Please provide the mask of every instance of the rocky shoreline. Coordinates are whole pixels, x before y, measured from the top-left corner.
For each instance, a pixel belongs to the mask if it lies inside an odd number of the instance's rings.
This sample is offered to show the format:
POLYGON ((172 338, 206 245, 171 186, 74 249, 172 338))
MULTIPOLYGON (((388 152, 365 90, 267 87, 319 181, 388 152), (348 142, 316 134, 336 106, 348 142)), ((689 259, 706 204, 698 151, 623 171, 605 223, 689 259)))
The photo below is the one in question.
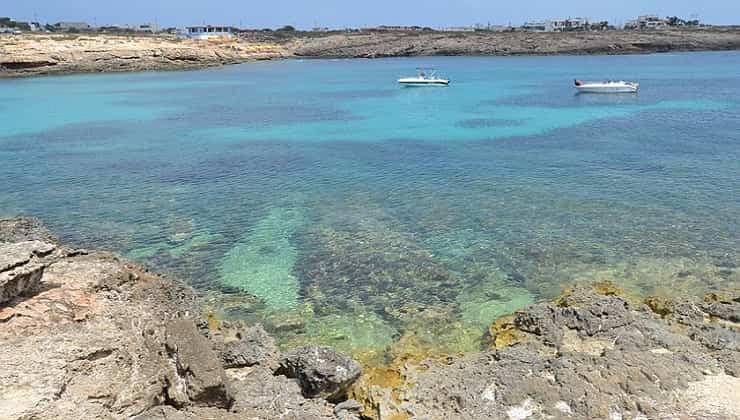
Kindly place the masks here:
POLYGON ((340 34, 295 39, 287 45, 291 55, 302 57, 341 58, 368 58, 418 56, 498 56, 521 55, 594 55, 639 54, 688 51, 719 51, 740 49, 740 28, 680 29, 643 32, 639 31, 616 31, 572 33, 492 32, 455 33, 435 32, 376 32, 340 34))
POLYGON ((0 419, 112 418, 161 419, 443 419, 609 418, 614 419, 681 418, 728 419, 740 417, 740 290, 667 300, 627 296, 608 283, 570 288, 556 302, 536 304, 493 322, 480 352, 452 356, 425 352, 398 355, 385 366, 362 368, 356 361, 327 347, 305 346, 281 354, 272 338, 259 326, 223 322, 204 315, 194 292, 187 286, 108 253, 71 248, 58 242, 35 218, 0 219, 0 419))
POLYGON ((173 36, 130 36, 103 34, 69 34, 65 35, 40 35, 0 36, 0 77, 33 76, 55 74, 106 72, 163 71, 192 69, 240 63, 249 61, 274 59, 283 57, 283 48, 270 43, 243 43, 235 41, 202 42, 179 39, 173 36))
POLYGON ((327 348, 310 345, 281 355, 271 337, 261 327, 221 323, 203 317, 193 292, 189 287, 107 253, 75 249, 62 245, 35 219, 0 220, 0 419, 55 419, 72 417, 83 419, 243 419, 247 418, 316 419, 357 419, 357 407, 327 402, 341 400, 350 384, 360 376, 361 370, 356 362, 327 348))
POLYGON ((575 33, 484 32, 461 33, 431 31, 409 32, 334 32, 322 33, 300 32, 259 32, 247 35, 239 41, 210 42, 182 40, 172 36, 130 36, 107 34, 85 34, 0 36, 0 77, 12 77, 75 73, 165 70, 182 70, 241 63, 250 61, 289 58, 366 58, 426 56, 587 55, 622 54, 638 54, 685 51, 723 51, 740 49, 740 27, 694 29, 675 29, 645 32, 635 31, 615 31, 575 33))

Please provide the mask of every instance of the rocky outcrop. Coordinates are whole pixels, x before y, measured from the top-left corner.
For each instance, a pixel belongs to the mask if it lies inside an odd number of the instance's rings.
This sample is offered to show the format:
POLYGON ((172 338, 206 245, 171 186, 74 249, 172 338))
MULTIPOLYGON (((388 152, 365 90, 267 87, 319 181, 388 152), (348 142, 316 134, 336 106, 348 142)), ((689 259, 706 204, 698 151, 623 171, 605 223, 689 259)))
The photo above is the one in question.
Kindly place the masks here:
POLYGON ((77 250, 59 244, 38 222, 31 219, 0 220, 0 277, 4 280, 0 305, 0 419, 117 418, 157 419, 230 419, 253 418, 276 419, 336 419, 333 405, 321 398, 305 399, 299 381, 275 373, 280 355, 273 340, 260 327, 221 323, 200 318, 200 307, 192 290, 176 281, 153 273, 108 253, 77 250))
POLYGON ((211 342, 199 333, 193 321, 188 319, 177 319, 167 323, 165 329, 164 348, 175 369, 175 373, 172 377, 168 391, 170 399, 177 404, 185 405, 191 402, 201 405, 223 408, 229 408, 232 402, 231 394, 228 388, 225 372, 216 354, 213 350, 211 342))
POLYGON ((429 31, 407 32, 379 32, 335 33, 324 36, 299 37, 290 41, 286 46, 294 55, 305 57, 370 58, 403 56, 510 55, 595 54, 627 54, 678 51, 729 50, 740 49, 740 31, 736 28, 708 28, 704 29, 678 29, 642 32, 636 31, 615 31, 575 33, 489 32, 456 33, 429 31))
POLYGON ((457 33, 430 31, 406 32, 347 32, 323 34, 279 31, 271 33, 262 32, 249 35, 239 41, 212 42, 181 40, 173 36, 128 36, 108 34, 30 34, 0 37, 0 76, 25 76, 70 73, 191 69, 250 61, 292 57, 368 58, 407 56, 471 55, 632 54, 677 51, 740 50, 740 31, 736 28, 702 28, 698 29, 676 29, 644 32, 632 31, 615 31, 580 33, 487 32, 457 33))
POLYGON ((253 326, 246 326, 238 325, 234 327, 228 324, 223 329, 225 332, 223 343, 219 351, 220 358, 224 367, 229 368, 239 368, 257 366, 265 367, 274 370, 278 367, 278 360, 280 356, 275 340, 259 325, 253 326))
POLYGON ((662 302, 660 315, 644 304, 590 287, 572 289, 555 303, 534 305, 492 325, 492 350, 460 357, 416 362, 398 360, 387 367, 370 370, 353 388, 352 395, 364 404, 364 415, 377 419, 415 418, 425 413, 435 413, 436 418, 484 419, 567 418, 694 418, 730 419, 740 417, 740 377, 738 373, 740 334, 740 325, 735 321, 740 313, 740 295, 711 296, 704 300, 686 298, 662 302))
POLYGON ((222 41, 218 42, 181 40, 173 36, 126 36, 106 34, 74 35, 29 35, 0 37, 0 76, 14 76, 90 72, 107 72, 161 70, 176 70, 238 63, 253 60, 275 59, 282 56, 282 49, 274 44, 254 43, 244 43, 236 41, 222 41))
POLYGON ((17 297, 31 292, 39 287, 39 283, 45 266, 40 260, 55 249, 55 245, 35 240, 15 243, 0 243, 0 305, 17 297))
POLYGON ((296 378, 301 386, 304 396, 311 398, 320 397, 335 400, 345 395, 348 387, 358 379, 361 374, 361 369, 358 363, 350 358, 335 351, 328 347, 312 345, 297 349, 285 355, 280 362, 278 372, 290 378, 296 378))
POLYGON ((394 358, 388 365, 367 367, 362 374, 358 363, 326 347, 306 346, 281 355, 272 338, 261 327, 201 318, 199 304, 191 288, 106 253, 77 250, 58 243, 39 223, 31 219, 0 220, 0 272, 4 279, 35 271, 35 278, 3 289, 4 302, 0 303, 0 419, 116 418, 155 419, 360 419, 452 418, 456 419, 619 418, 670 418, 740 419, 740 290, 712 294, 703 298, 645 299, 626 296, 612 285, 604 283, 570 289, 554 302, 533 305, 492 323, 485 351, 459 355, 401 352, 387 354, 394 358))

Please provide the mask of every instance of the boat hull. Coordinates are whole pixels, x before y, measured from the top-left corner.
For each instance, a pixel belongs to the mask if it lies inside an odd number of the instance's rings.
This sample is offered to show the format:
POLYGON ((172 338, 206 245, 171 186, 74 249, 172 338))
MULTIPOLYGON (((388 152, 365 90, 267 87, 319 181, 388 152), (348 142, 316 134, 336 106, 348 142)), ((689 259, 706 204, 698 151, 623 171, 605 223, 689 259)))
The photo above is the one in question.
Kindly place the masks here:
POLYGON ((583 85, 581 86, 576 86, 576 90, 580 93, 597 93, 602 94, 625 93, 638 93, 638 85, 583 85))
POLYGON ((449 80, 439 79, 429 80, 419 79, 415 79, 412 78, 408 79, 401 79, 397 82, 402 86, 412 87, 433 86, 449 86, 449 80))

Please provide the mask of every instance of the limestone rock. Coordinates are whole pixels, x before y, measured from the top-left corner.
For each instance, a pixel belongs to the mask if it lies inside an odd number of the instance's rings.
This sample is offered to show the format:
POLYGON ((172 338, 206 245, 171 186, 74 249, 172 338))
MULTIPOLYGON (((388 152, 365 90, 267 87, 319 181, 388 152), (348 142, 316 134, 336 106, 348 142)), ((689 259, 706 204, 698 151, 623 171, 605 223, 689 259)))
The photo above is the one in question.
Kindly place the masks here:
POLYGON ((291 378, 296 378, 300 385, 304 396, 311 398, 320 397, 332 400, 344 395, 353 382, 359 378, 361 371, 359 364, 350 358, 327 347, 314 345, 299 348, 287 354, 281 359, 279 368, 277 372, 291 378))
POLYGON ((491 329, 500 345, 495 350, 449 358, 443 363, 430 359, 419 362, 394 361, 391 369, 370 369, 353 387, 351 395, 363 404, 363 415, 373 419, 412 418, 418 413, 433 413, 438 418, 483 419, 498 418, 681 418, 687 413, 701 413, 701 418, 731 419, 740 408, 733 391, 721 387, 737 383, 740 369, 740 352, 737 347, 739 325, 733 321, 738 315, 732 303, 736 296, 728 296, 721 308, 712 307, 713 316, 709 315, 711 305, 686 298, 677 299, 660 306, 660 314, 653 313, 645 306, 612 294, 605 295, 597 290, 584 288, 573 291, 569 299, 534 305, 523 309, 491 329), (700 397, 703 384, 717 388, 710 404, 700 397))
POLYGON ((354 33, 330 34, 324 36, 298 37, 292 40, 287 47, 297 56, 343 58, 374 58, 404 56, 467 55, 595 54, 608 54, 649 53, 653 52, 737 49, 740 44, 740 36, 738 30, 692 30, 669 29, 658 31, 606 31, 583 34, 570 33, 566 34, 538 33, 516 31, 508 32, 494 32, 480 31, 452 36, 437 32, 374 32, 362 31, 354 33))
POLYGON ((334 413, 337 418, 341 420, 359 420, 362 409, 362 405, 356 400, 351 399, 340 403, 336 405, 334 409, 334 413))
POLYGON ((267 367, 271 369, 277 368, 279 356, 279 352, 274 339, 259 325, 248 327, 240 327, 230 333, 224 340, 223 348, 220 352, 220 357, 223 364, 224 368, 229 368, 248 367, 256 365, 267 367))
POLYGON ((32 257, 37 256, 41 257, 50 254, 55 248, 54 244, 38 241, 23 241, 15 243, 0 243, 0 272, 10 270, 26 263, 30 261, 32 257))
POLYGON ((168 356, 177 370, 175 380, 170 384, 170 388, 180 389, 185 388, 189 400, 198 404, 223 408, 228 408, 231 404, 232 399, 227 385, 225 373, 208 340, 200 334, 194 322, 188 319, 177 319, 169 322, 166 326, 166 337, 165 346, 168 356))
POLYGON ((235 403, 232 409, 243 418, 273 418, 303 420, 317 420, 334 418, 332 408, 325 401, 316 399, 306 400, 301 393, 301 387, 295 380, 282 376, 274 376, 271 370, 261 367, 257 367, 245 375, 232 381, 232 385, 235 391, 235 403))
POLYGON ((45 266, 46 265, 37 264, 16 269, 12 271, 0 272, 0 305, 38 288, 45 266))
MULTIPOLYGON (((26 240, 18 242, 0 242, 0 305, 38 288, 43 272, 47 265, 38 259, 51 253, 56 248, 53 244, 36 240, 30 241, 26 240)), ((3 234, 5 238, 12 239, 21 234, 16 232, 3 234)))
POLYGON ((27 272, 36 276, 28 285, 38 285, 33 294, 15 295, 0 310, 0 418, 57 419, 61 418, 214 419, 236 420, 245 418, 326 420, 334 418, 333 406, 323 399, 305 399, 298 381, 272 373, 278 364, 279 353, 273 339, 259 326, 248 327, 240 324, 209 330, 193 291, 187 286, 104 252, 80 252, 43 239, 47 236, 42 226, 31 219, 0 220, 0 237, 8 241, 0 243, 2 268, 0 278, 19 278, 27 272))
POLYGON ((283 56, 283 50, 278 45, 263 43, 245 43, 236 41, 206 42, 180 40, 173 36, 124 36, 108 34, 70 36, 61 34, 25 35, 0 38, 0 76, 12 76, 78 72, 107 72, 184 69, 236 63, 252 60, 277 58, 283 56))

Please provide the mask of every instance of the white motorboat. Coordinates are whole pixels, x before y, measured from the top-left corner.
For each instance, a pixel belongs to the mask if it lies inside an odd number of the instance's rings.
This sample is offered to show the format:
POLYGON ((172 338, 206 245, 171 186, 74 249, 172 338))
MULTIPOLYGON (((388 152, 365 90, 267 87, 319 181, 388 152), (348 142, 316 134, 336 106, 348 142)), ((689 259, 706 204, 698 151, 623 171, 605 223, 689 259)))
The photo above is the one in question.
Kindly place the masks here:
POLYGON ((418 68, 416 77, 401 78, 397 82, 403 86, 448 86, 450 82, 449 80, 439 77, 434 69, 424 68, 418 68))
POLYGON ((579 93, 634 93, 638 92, 639 84, 634 82, 622 81, 587 82, 575 80, 575 87, 579 93))

